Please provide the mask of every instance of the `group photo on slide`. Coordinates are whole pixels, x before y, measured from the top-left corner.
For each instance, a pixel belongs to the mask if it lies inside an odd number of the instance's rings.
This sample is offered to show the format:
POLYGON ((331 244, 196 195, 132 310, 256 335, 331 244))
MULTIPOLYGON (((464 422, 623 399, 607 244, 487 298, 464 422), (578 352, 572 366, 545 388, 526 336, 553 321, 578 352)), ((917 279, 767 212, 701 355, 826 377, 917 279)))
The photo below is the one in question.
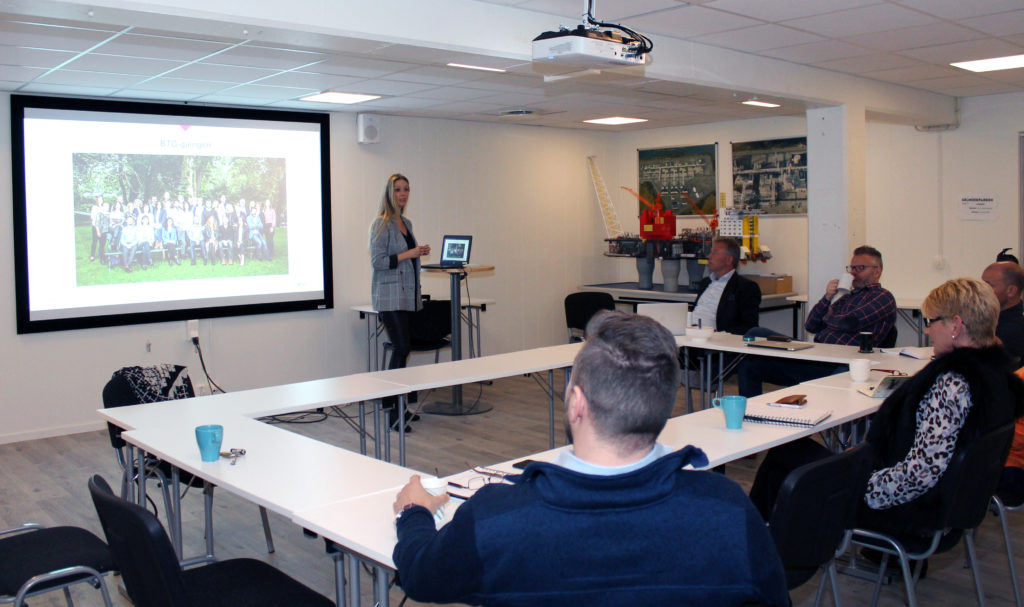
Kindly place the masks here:
POLYGON ((73 168, 76 285, 83 286, 158 281, 288 274, 287 213, 284 158, 74 153, 73 168))

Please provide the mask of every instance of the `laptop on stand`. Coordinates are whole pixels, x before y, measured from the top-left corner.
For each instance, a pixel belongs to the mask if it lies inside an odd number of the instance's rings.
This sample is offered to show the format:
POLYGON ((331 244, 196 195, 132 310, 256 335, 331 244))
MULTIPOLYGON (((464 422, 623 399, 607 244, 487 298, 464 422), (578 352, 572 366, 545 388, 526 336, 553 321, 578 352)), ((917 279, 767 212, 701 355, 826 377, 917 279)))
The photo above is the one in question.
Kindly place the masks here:
POLYGON ((463 268, 469 263, 472 240, 472 236, 466 235, 444 235, 441 250, 441 259, 440 263, 434 264, 422 264, 420 268, 433 269, 440 269, 463 268))

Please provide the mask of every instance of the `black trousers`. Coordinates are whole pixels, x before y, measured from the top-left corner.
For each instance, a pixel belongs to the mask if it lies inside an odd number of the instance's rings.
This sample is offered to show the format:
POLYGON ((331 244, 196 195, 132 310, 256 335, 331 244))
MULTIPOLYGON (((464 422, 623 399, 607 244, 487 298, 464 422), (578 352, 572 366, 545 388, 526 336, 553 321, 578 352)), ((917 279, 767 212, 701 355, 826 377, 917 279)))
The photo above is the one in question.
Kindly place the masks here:
MULTIPOLYGON (((411 329, 413 312, 401 310, 395 311, 382 311, 378 312, 380 319, 384 324, 388 339, 392 346, 392 354, 387 367, 389 369, 405 368, 411 349, 411 329)), ((384 408, 394 408, 397 403, 396 397, 387 397, 381 401, 384 408)), ((416 402, 416 392, 409 393, 408 403, 416 402)))

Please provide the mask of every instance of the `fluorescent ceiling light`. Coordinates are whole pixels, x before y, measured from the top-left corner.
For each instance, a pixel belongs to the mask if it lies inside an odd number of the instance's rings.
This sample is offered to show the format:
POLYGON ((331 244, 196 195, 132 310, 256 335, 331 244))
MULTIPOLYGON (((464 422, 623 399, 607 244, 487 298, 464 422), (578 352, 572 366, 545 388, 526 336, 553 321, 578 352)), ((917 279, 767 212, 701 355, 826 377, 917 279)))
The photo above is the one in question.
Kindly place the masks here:
POLYGON ((770 108, 774 108, 781 107, 780 104, 771 103, 757 100, 758 99, 752 99, 741 102, 743 104, 752 106, 770 108))
POLYGON ((1016 55, 1014 56, 1009 56, 970 61, 958 62, 951 63, 952 66, 967 70, 974 72, 985 72, 1010 69, 1020 68, 1024 67, 1024 55, 1016 55))
POLYGON ((381 98, 379 95, 370 95, 329 91, 301 98, 302 101, 318 102, 340 104, 354 104, 381 98))
POLYGON ((503 73, 507 71, 505 69, 472 65, 466 64, 454 63, 449 63, 445 64, 448 66, 457 68, 477 70, 503 73))
POLYGON ((623 117, 615 116, 617 117, 609 117, 596 119, 584 120, 583 122, 588 123, 608 125, 619 125, 643 122, 647 122, 647 119, 623 117))

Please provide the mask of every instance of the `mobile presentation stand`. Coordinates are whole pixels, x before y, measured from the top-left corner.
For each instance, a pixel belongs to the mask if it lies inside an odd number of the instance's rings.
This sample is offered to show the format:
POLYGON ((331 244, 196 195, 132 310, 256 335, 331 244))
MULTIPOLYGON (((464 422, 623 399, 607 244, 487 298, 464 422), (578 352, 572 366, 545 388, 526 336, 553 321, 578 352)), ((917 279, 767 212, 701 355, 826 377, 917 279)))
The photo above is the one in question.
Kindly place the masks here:
MULTIPOLYGON (((494 266, 473 265, 459 268, 431 268, 424 271, 448 273, 450 282, 451 318, 451 357, 454 362, 462 359, 461 292, 460 282, 471 272, 492 271, 494 266)), ((443 402, 429 403, 422 408, 423 413, 451 416, 472 415, 489 412, 494 406, 481 402, 477 402, 473 405, 468 407, 464 406, 462 385, 452 385, 451 390, 451 402, 443 402)))

